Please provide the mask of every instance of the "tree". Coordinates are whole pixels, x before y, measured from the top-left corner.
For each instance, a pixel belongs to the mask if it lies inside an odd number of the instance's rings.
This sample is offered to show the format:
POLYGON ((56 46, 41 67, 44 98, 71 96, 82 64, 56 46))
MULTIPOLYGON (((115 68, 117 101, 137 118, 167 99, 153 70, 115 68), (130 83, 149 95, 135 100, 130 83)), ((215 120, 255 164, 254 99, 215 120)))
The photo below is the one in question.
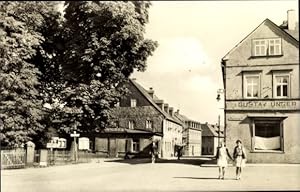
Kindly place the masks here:
POLYGON ((38 146, 43 144, 48 140, 47 133, 47 126, 49 115, 42 106, 46 99, 48 98, 46 92, 50 92, 47 88, 53 79, 57 77, 59 73, 55 71, 57 68, 51 65, 58 63, 51 61, 56 50, 53 43, 59 36, 60 13, 55 9, 59 2, 42 2, 30 1, 28 2, 1 2, 0 6, 1 20, 0 24, 1 38, 1 50, 0 89, 0 115, 4 122, 4 124, 1 129, 1 144, 8 146, 17 146, 23 144, 29 140, 34 141, 38 146))
POLYGON ((43 131, 43 127, 40 122, 42 118, 41 101, 39 98, 39 93, 37 88, 39 84, 38 80, 39 70, 29 61, 36 53, 35 48, 38 47, 43 40, 43 38, 40 34, 28 27, 28 26, 25 22, 18 20, 14 12, 15 8, 19 6, 26 6, 26 4, 20 4, 16 2, 0 2, 0 66, 0 117, 3 121, 3 125, 1 128, 1 146, 19 146, 32 138, 35 135, 43 131))
POLYGON ((64 89, 59 96, 62 101, 66 103, 65 107, 61 111, 58 119, 62 120, 60 127, 66 132, 76 128, 82 131, 99 131, 106 126, 110 117, 110 109, 126 91, 122 84, 126 82, 135 69, 142 71, 146 70, 146 63, 147 59, 153 52, 157 46, 157 42, 144 38, 145 26, 148 20, 148 14, 149 2, 107 2, 95 1, 91 2, 83 1, 71 2, 66 2, 65 16, 65 20, 63 24, 63 48, 59 55, 61 63, 63 81, 67 82, 64 89))

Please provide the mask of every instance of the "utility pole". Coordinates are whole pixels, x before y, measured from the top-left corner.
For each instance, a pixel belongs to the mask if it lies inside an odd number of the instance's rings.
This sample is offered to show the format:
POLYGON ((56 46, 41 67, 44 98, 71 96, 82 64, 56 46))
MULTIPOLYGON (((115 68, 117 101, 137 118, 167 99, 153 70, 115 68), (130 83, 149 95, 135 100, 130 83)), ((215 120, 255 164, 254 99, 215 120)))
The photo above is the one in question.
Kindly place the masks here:
POLYGON ((218 146, 220 146, 220 115, 218 115, 218 146))

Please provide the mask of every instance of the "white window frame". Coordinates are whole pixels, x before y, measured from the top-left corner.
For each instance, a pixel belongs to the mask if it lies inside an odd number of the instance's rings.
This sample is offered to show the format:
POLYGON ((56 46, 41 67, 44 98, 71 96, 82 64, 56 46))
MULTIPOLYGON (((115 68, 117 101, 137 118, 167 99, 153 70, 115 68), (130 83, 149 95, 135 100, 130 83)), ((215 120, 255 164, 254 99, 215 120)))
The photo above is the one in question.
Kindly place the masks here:
POLYGON ((281 38, 271 38, 273 39, 268 39, 268 55, 274 56, 278 55, 282 55, 282 51, 281 46, 282 48, 282 42, 281 38), (271 48, 271 46, 274 46, 274 53, 272 53, 270 52, 271 48), (276 51, 276 47, 277 45, 279 51, 280 52, 276 53, 275 49, 276 51), (276 43, 276 41, 279 41, 279 43, 276 43), (270 42, 274 41, 273 42, 273 43, 270 42))
POLYGON ((267 40, 265 39, 254 39, 253 42, 253 50, 254 56, 266 56, 267 54, 267 40), (260 53, 258 53, 256 48, 259 47, 260 53), (257 44, 259 45, 255 44, 258 42, 263 44, 257 44))
POLYGON ((253 56, 273 56, 282 55, 282 39, 278 37, 274 38, 260 39, 253 39, 253 46, 252 48, 253 52, 253 56), (270 52, 271 48, 271 46, 274 46, 274 53, 272 53, 270 52), (275 51, 277 46, 278 50, 278 52, 275 51), (257 52, 257 47, 259 50, 259 52, 257 52), (276 42, 277 41, 279 42, 276 42), (257 44, 258 43, 260 44, 257 44))
POLYGON ((131 99, 130 102, 131 100, 130 105, 132 107, 136 107, 137 105, 137 100, 135 99, 131 99))
POLYGON ((153 122, 150 120, 146 120, 146 129, 152 129, 153 125, 153 122))
POLYGON ((243 74, 243 80, 244 92, 243 94, 244 98, 260 98, 260 86, 261 88, 260 83, 261 85, 260 80, 260 74, 243 74), (248 97, 247 95, 248 87, 247 81, 247 77, 258 77, 258 95, 257 97, 253 97, 253 86, 252 89, 252 96, 248 97))
POLYGON ((286 73, 275 73, 277 74, 273 74, 273 97, 276 98, 289 98, 290 96, 290 86, 291 82, 290 78, 290 74, 286 73), (277 77, 286 77, 288 78, 288 82, 286 83, 277 83, 277 77), (277 86, 278 84, 281 85, 281 95, 279 96, 277 96, 277 86), (287 96, 283 96, 283 85, 287 85, 287 96))
MULTIPOLYGON (((256 123, 257 119, 252 119, 252 124, 251 122, 252 127, 251 144, 251 148, 253 152, 278 152, 280 153, 284 152, 284 136, 283 132, 284 134, 283 128, 284 130, 283 120, 276 120, 278 121, 279 121, 280 125, 280 150, 261 150, 255 149, 255 121, 256 123)), ((270 118, 269 121, 276 121, 274 120, 270 120, 270 118)), ((264 121, 268 121, 268 120, 264 120, 264 121)))
POLYGON ((129 120, 128 123, 129 130, 130 129, 134 129, 135 127, 135 122, 133 120, 129 120))

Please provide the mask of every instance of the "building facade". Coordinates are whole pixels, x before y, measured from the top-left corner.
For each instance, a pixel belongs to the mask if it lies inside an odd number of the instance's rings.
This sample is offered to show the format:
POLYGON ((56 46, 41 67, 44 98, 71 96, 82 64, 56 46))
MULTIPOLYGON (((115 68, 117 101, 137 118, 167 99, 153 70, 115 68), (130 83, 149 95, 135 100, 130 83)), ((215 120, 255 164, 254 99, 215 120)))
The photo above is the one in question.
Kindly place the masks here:
POLYGON ((134 154, 138 157, 148 157, 152 142, 155 142, 158 147, 159 157, 166 158, 174 156, 175 144, 182 144, 182 123, 173 117, 174 113, 172 108, 154 95, 154 89, 146 90, 134 80, 130 79, 126 86, 130 92, 126 96, 121 99, 118 105, 113 110, 113 119, 110 127, 105 129, 103 133, 97 134, 95 137, 95 151, 111 157, 123 156, 126 153, 134 154))
POLYGON ((183 155, 188 156, 201 156, 202 144, 202 136, 201 123, 190 119, 183 115, 179 113, 179 110, 175 112, 175 117, 176 117, 182 122, 183 122, 182 145, 183 143, 183 155))
POLYGON ((222 60, 222 69, 225 93, 225 123, 226 127, 225 132, 227 146, 232 150, 235 145, 235 141, 238 139, 242 140, 247 152, 248 162, 255 163, 300 163, 300 97, 299 70, 299 26, 296 21, 295 11, 291 10, 288 13, 288 21, 279 26, 268 19, 264 20, 261 24, 228 53, 222 60))
POLYGON ((216 125, 205 123, 206 124, 201 124, 202 132, 202 155, 216 155, 217 149, 220 143, 224 141, 224 136, 223 131, 218 131, 218 129, 217 125, 216 125))

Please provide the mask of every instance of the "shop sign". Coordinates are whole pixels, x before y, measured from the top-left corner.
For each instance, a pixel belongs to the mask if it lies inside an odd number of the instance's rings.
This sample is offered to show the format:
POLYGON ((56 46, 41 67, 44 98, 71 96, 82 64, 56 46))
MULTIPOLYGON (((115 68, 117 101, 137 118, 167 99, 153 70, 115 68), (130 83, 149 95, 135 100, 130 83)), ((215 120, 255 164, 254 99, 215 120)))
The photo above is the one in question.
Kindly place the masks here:
POLYGON ((263 101, 259 100, 261 101, 227 101, 226 104, 226 109, 228 110, 232 109, 237 110, 300 110, 300 101, 291 101, 287 100, 279 101, 263 101))

